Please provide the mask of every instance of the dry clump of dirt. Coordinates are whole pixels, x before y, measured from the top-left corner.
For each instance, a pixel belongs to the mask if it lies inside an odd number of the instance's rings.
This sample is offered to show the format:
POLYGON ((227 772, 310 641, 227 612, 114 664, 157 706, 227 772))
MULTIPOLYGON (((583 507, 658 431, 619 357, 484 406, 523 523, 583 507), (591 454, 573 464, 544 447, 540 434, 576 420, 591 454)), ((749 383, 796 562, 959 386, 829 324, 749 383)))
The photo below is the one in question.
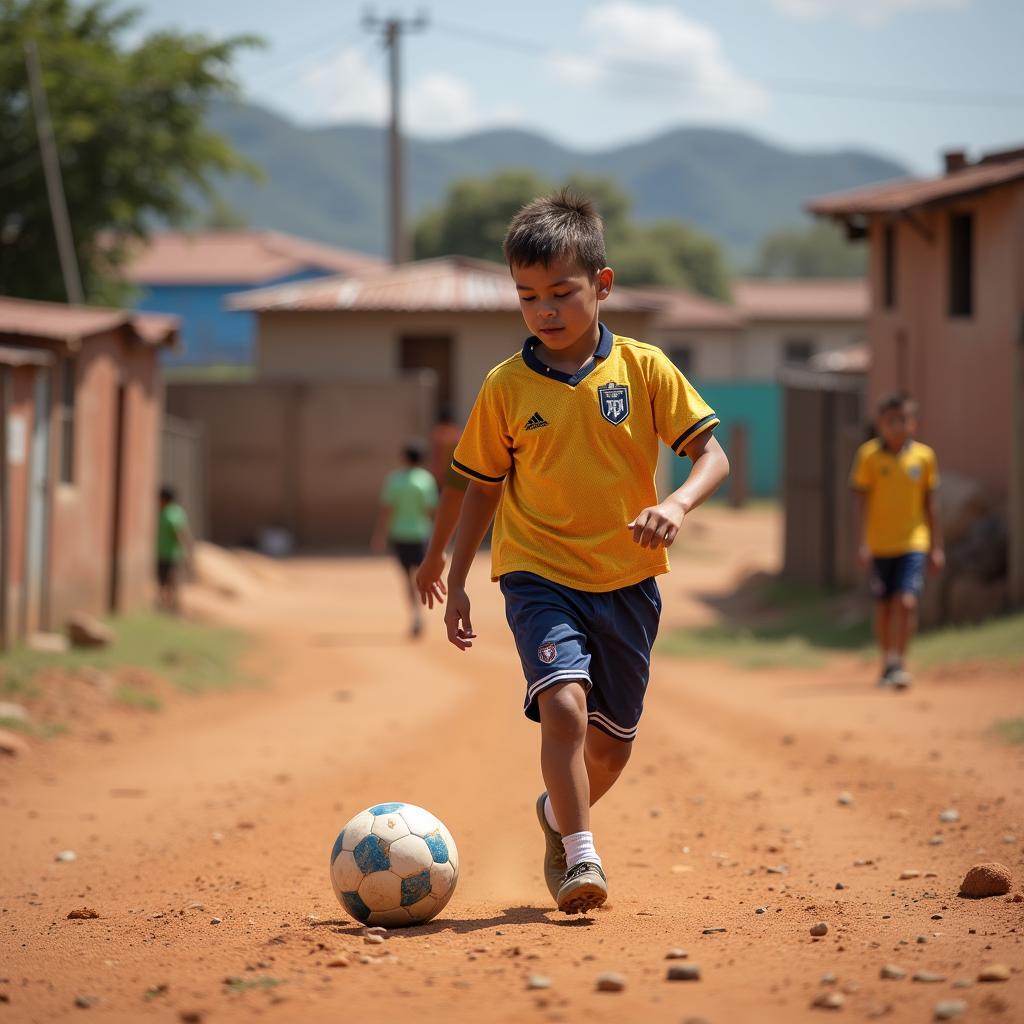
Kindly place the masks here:
POLYGON ((991 896, 1004 895, 1009 892, 1012 884, 1012 875, 1010 869, 1001 863, 991 862, 972 866, 963 879, 960 889, 960 895, 969 898, 983 898, 991 896))

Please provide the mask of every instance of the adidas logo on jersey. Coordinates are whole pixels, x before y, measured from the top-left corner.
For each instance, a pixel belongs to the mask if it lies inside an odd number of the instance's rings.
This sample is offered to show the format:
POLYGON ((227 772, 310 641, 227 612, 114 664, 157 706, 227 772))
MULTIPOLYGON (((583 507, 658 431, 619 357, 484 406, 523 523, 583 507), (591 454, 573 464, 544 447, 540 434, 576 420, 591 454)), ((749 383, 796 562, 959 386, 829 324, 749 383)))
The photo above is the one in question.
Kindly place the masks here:
POLYGON ((539 412, 535 412, 525 424, 525 430, 531 430, 550 425, 541 415, 539 412))

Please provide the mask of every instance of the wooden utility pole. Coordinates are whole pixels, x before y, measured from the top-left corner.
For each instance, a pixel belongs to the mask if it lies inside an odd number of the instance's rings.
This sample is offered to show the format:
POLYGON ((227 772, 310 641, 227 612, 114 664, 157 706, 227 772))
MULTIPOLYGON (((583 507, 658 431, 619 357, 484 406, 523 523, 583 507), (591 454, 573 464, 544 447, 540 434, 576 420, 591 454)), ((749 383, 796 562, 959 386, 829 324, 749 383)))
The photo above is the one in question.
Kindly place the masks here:
POLYGON ((29 41, 24 44, 25 59, 39 144, 51 215, 56 238, 59 259, 68 303, 83 304, 84 299, 66 202, 62 184, 60 165, 40 69, 38 53, 34 41, 29 41))
POLYGON ((401 77, 400 44, 403 33, 411 31, 422 31, 428 24, 426 14, 420 13, 413 20, 393 17, 383 19, 371 14, 365 15, 363 23, 367 30, 380 33, 383 44, 388 51, 389 61, 390 122, 389 127, 390 199, 390 233, 392 262, 397 265, 409 259, 409 246, 404 217, 404 195, 402 145, 400 112, 401 94, 401 77))

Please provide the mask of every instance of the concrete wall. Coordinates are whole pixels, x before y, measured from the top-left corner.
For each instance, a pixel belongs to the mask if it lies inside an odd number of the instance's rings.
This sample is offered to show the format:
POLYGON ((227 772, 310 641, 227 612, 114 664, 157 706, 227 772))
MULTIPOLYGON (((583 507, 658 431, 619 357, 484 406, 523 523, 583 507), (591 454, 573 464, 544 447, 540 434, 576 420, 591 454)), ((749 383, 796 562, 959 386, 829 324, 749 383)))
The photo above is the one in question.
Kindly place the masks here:
POLYGON ((740 330, 731 329, 700 329, 696 330, 662 329, 655 330, 649 340, 671 354, 674 349, 687 348, 691 351, 691 376, 696 380, 734 380, 739 374, 739 352, 740 330))
POLYGON ((412 438, 426 438, 432 421, 434 385, 431 375, 354 373, 342 377, 336 368, 326 380, 266 380, 244 383, 168 384, 166 398, 168 413, 202 425, 205 441, 204 459, 209 538, 229 546, 256 543, 263 528, 281 526, 290 530, 303 547, 365 546, 370 536, 384 476, 397 465, 401 444, 412 438))
POLYGON ((896 304, 891 311, 882 306, 883 224, 877 221, 871 227, 872 311, 868 328, 873 360, 869 383, 871 408, 883 392, 899 388, 908 390, 920 401, 920 439, 935 447, 941 465, 979 480, 997 494, 1006 497, 1009 490, 1009 440, 1012 434, 1014 348, 1018 343, 1024 306, 1021 284, 1021 240, 1024 235, 1024 185, 989 192, 942 208, 915 210, 913 223, 903 219, 896 224, 896 304), (974 316, 954 319, 948 315, 948 219, 950 212, 974 212, 974 316))
POLYGON ((808 340, 813 344, 813 354, 839 350, 864 341, 867 328, 863 321, 836 322, 820 321, 808 321, 772 322, 760 321, 747 324, 740 337, 736 376, 746 380, 776 380, 780 369, 785 365, 785 346, 789 340, 808 340))
MULTIPOLYGON (((485 374, 494 366, 520 350, 528 332, 519 313, 385 313, 335 311, 325 312, 273 312, 261 313, 256 358, 258 376, 270 379, 277 377, 316 379, 360 373, 382 376, 396 373, 400 367, 400 346, 403 335, 450 335, 453 339, 453 412, 461 420, 468 414, 485 374)), ((606 323, 617 334, 651 341, 648 314, 609 314, 606 323)))

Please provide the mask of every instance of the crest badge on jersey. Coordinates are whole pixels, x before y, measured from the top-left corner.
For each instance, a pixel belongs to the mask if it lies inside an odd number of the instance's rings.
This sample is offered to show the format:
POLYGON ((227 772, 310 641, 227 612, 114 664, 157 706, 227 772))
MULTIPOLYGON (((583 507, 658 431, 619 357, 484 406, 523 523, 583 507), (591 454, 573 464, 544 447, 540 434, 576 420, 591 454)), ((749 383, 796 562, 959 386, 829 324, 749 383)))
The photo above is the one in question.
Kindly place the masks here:
POLYGON ((629 392, 628 385, 620 385, 614 382, 597 387, 601 413, 604 418, 613 425, 619 425, 629 416, 630 410, 629 392))
POLYGON ((541 662, 545 664, 550 664, 555 660, 557 653, 557 648, 555 642, 547 642, 540 645, 538 649, 538 656, 541 662))

